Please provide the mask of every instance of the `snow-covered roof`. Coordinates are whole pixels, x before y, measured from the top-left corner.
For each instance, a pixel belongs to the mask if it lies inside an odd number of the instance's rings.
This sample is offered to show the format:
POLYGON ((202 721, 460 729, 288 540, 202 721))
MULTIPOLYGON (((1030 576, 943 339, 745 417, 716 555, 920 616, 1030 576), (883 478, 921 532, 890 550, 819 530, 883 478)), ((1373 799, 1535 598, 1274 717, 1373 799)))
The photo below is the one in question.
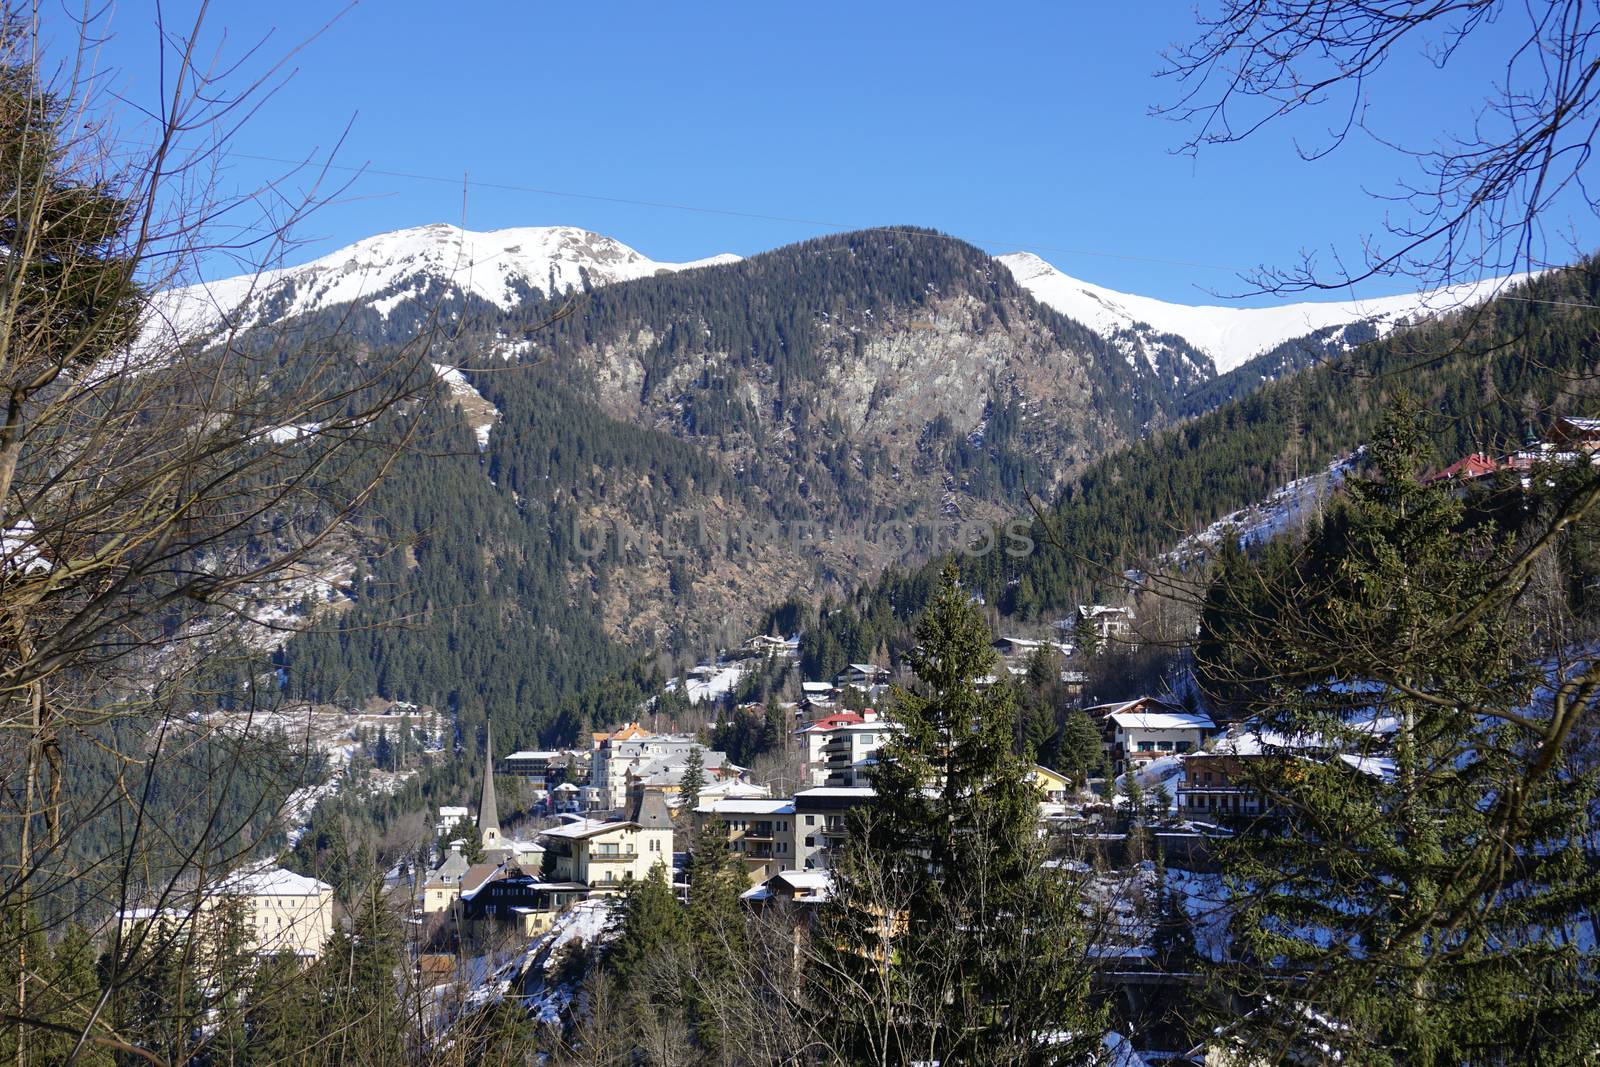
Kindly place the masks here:
POLYGON ((508 761, 514 759, 549 759, 558 758, 564 754, 559 751, 535 751, 519 750, 502 758, 508 761))
POLYGON ((1396 765, 1394 759, 1386 757, 1364 756, 1342 753, 1337 757, 1343 763, 1364 774, 1386 781, 1392 781, 1396 774, 1396 765))
POLYGON ((1115 725, 1124 730, 1174 730, 1195 729, 1208 731, 1216 729, 1214 721, 1207 716, 1188 713, 1124 712, 1116 712, 1109 716, 1115 725))
POLYGON ((697 814, 755 815, 794 814, 794 805, 792 799, 733 799, 729 798, 700 803, 695 810, 697 814))
POLYGON ((258 896, 311 896, 332 892, 332 886, 317 879, 301 875, 280 867, 259 867, 237 872, 219 883, 218 889, 224 893, 258 896))
POLYGON ((825 693, 830 692, 835 688, 833 684, 828 682, 812 681, 802 681, 802 690, 806 693, 825 693))
POLYGON ((807 789, 796 792, 794 800, 798 801, 802 798, 867 798, 876 796, 875 789, 869 786, 847 787, 826 786, 807 789))
POLYGON ((589 819, 580 819, 563 825, 547 828, 539 832, 541 836, 566 840, 581 840, 608 832, 631 828, 636 828, 636 824, 628 821, 616 821, 589 819))

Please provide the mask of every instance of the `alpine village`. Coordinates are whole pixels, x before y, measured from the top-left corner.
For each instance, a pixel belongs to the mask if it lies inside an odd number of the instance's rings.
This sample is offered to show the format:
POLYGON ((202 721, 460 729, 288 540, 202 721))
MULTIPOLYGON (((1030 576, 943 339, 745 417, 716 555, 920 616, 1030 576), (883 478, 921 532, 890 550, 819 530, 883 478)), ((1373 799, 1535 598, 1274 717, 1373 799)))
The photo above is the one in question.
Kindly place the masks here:
POLYGON ((1068 1067, 1492 1067, 1600 1064, 1600 259, 1587 169, 1600 102, 1590 2, 1200 3, 1200 11, 868 9, 447 12, 408 3, 341 13, 136 3, 92 9, 8 0, 0 26, 0 1063, 94 1067, 1064 1065, 1068 1067), (817 165, 845 115, 889 117, 895 81, 1019 111, 1036 139, 1113 126, 1135 132, 1076 158, 1060 143, 1027 148, 1068 168, 1040 204, 965 175, 1010 166, 982 138, 948 143, 926 180, 994 216, 923 200, 916 147, 879 201, 877 165, 681 192, 673 162, 702 152, 755 168, 788 122, 784 167, 817 165), (853 100, 787 70, 827 24, 867 66, 830 68, 853 100), (899 48, 913 22, 921 48, 1002 56, 958 93, 899 48), (1090 173, 1149 142, 1187 183, 1235 183, 1236 207, 1168 178, 1090 173), (1044 101, 1030 88, 1086 63, 1106 79, 1103 100, 1044 101), (1118 255, 1097 216, 1166 211, 1193 222, 1158 244, 1130 220, 1118 255), (617 108, 698 107, 719 102, 660 140, 617 108), (960 237, 1032 212, 1040 245, 960 237), (590 88, 550 89, 580 26, 590 88), (354 162, 328 148, 375 84, 395 103, 348 125, 354 162), (679 80, 648 80, 629 64, 670 39, 679 80), (423 103, 447 66, 462 139, 423 103), (882 213, 884 203, 944 226, 804 223, 882 213), (1320 191, 1377 187, 1382 166, 1412 176, 1400 197, 1320 191), (1080 27, 1096 48, 1029 34, 1025 20, 1080 27), (613 166, 605 142, 633 137, 654 160, 613 166), (1132 45, 1142 18, 1182 42, 1163 52, 1132 45), (675 255, 660 261, 590 226, 612 226, 675 255), (1202 260, 1270 264, 1219 277, 1202 260), (528 64, 498 62, 517 28, 528 64), (1131 204, 1162 181, 1173 204, 1131 204), (1323 177, 1354 151, 1363 174, 1323 177))

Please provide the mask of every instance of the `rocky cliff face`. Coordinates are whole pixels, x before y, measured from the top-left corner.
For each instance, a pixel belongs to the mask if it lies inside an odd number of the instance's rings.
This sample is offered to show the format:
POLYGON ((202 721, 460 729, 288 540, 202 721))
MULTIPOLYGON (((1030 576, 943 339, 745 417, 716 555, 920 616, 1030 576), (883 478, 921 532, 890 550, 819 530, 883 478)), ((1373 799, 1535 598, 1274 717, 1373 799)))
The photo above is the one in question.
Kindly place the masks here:
MULTIPOLYGON (((561 231, 511 231, 479 236, 436 227, 377 239, 265 280, 228 321, 250 321, 269 305, 278 309, 260 328, 343 330, 373 348, 402 343, 432 322, 431 355, 443 376, 440 404, 459 408, 481 449, 483 473, 504 503, 508 533, 489 540, 476 530, 432 531, 429 536, 479 540, 486 590, 509 561, 548 555, 574 608, 591 603, 611 638, 640 646, 691 645, 712 629, 744 627, 768 605, 789 595, 852 588, 894 561, 914 562, 1025 512, 1027 493, 1047 496, 1093 458, 1170 417, 1187 391, 1211 378, 1211 361, 1175 336, 1133 351, 1040 304, 1006 269, 979 249, 928 231, 867 231, 819 239, 733 263, 657 264, 611 241, 561 231)), ((447 497, 460 488, 443 481, 427 490, 447 497)))

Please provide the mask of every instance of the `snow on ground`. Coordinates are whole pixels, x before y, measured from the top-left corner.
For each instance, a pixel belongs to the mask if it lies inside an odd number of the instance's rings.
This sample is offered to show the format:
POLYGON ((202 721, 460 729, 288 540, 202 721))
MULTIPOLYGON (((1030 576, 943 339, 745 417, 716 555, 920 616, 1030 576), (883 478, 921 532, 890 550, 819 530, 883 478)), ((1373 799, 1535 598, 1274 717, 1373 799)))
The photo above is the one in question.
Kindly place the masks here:
POLYGON ((714 701, 733 691, 747 668, 748 663, 704 665, 687 679, 675 678, 668 681, 665 688, 675 690, 686 685, 685 694, 689 704, 714 701))
MULTIPOLYGON (((1152 792, 1160 785, 1167 789, 1170 809, 1176 810, 1178 785, 1183 773, 1183 760, 1181 755, 1161 756, 1143 763, 1133 772, 1147 802, 1151 799, 1152 792)), ((1117 776, 1114 782, 1115 789, 1112 799, 1113 806, 1126 805, 1126 797, 1124 793, 1127 773, 1117 776)))
POLYGON ((1127 1038, 1117 1032, 1108 1032, 1102 1042, 1107 1058, 1098 1062, 1101 1067, 1148 1067, 1148 1063, 1134 1048, 1127 1038))
POLYGON ((341 781, 337 776, 322 783, 303 787, 292 792, 286 799, 280 813, 280 822, 288 826, 287 839, 289 847, 293 848, 309 829, 311 816, 318 803, 337 792, 341 781))
POLYGON ((422 291, 427 279, 445 280, 506 310, 518 303, 527 287, 567 291, 597 285, 737 261, 738 257, 726 254, 684 263, 656 262, 614 239, 572 227, 526 227, 476 233, 441 223, 376 235, 302 265, 171 289, 154 299, 145 335, 153 343, 196 336, 232 326, 241 329, 255 324, 270 305, 275 320, 351 302, 368 301, 380 314, 387 315, 406 298, 422 291))
POLYGON ((1228 928, 1231 915, 1227 892, 1220 875, 1200 873, 1169 867, 1166 872, 1166 884, 1174 894, 1190 923, 1196 952, 1201 958, 1213 962, 1224 962, 1231 940, 1228 928))
POLYGON ((486 449, 492 429, 500 417, 500 411, 479 392, 465 377, 459 368, 433 363, 432 367, 446 386, 452 399, 461 409, 469 425, 473 428, 480 451, 486 449))
POLYGON ((604 938, 612 915, 612 901, 606 898, 596 898, 577 902, 557 918, 550 931, 531 944, 519 959, 522 995, 528 1010, 536 1022, 559 1023, 579 991, 573 983, 561 981, 557 976, 565 949, 576 942, 592 948, 604 938))
POLYGON ((40 552, 35 542, 37 530, 31 521, 24 519, 0 531, 0 571, 13 571, 29 574, 51 571, 53 565, 40 552))
POLYGON ((1180 565, 1215 550, 1229 530, 1234 531, 1243 549, 1272 539, 1312 514, 1355 468, 1365 452, 1363 447, 1351 455, 1334 460, 1325 470, 1289 482, 1275 490, 1264 500, 1224 516, 1197 533, 1189 535, 1161 557, 1161 562, 1180 565))
POLYGON ((1422 320, 1483 302, 1532 276, 1522 275, 1458 285, 1423 293, 1355 300, 1295 303, 1263 308, 1179 304, 1113 290, 1068 276, 1032 253, 1015 253, 996 257, 1038 301, 1108 337, 1142 323, 1160 332, 1176 334, 1212 358, 1220 375, 1284 342, 1325 327, 1371 320, 1381 335, 1408 320, 1422 320))
POLYGON ((317 422, 297 423, 270 428, 263 432, 262 436, 272 443, 277 444, 290 443, 317 434, 321 429, 321 424, 317 422))

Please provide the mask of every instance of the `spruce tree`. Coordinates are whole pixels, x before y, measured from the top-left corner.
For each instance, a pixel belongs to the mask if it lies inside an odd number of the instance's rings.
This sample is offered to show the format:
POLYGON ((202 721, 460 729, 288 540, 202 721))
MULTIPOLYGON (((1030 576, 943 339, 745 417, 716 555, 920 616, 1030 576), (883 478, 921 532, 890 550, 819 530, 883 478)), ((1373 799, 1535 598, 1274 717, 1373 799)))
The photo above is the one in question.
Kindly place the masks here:
POLYGON ((1235 620, 1227 664, 1262 678, 1270 662, 1278 675, 1257 705, 1269 751, 1251 764, 1254 783, 1269 799, 1272 812, 1224 847, 1223 858, 1234 899, 1235 960, 1221 976, 1252 1010, 1225 1020, 1243 1048, 1328 1061, 1431 1067, 1469 1063, 1588 1063, 1600 1038, 1600 984, 1593 945, 1579 934, 1600 906, 1600 876, 1585 851, 1594 772, 1562 760, 1541 768, 1527 760, 1552 718, 1540 688, 1561 650, 1541 658, 1498 579, 1505 569, 1506 545, 1491 527, 1472 524, 1450 487, 1418 480, 1425 452, 1417 410, 1402 403, 1373 445, 1374 475, 1350 483, 1348 506, 1331 516, 1291 567, 1264 581, 1232 559, 1230 580, 1250 583, 1247 596, 1215 595, 1213 604, 1255 603, 1248 621, 1235 620))
POLYGON ((745 919, 739 896, 749 885, 741 860, 728 850, 726 838, 718 825, 709 820, 696 831, 687 871, 688 899, 685 914, 686 935, 693 953, 694 981, 689 993, 691 1024, 696 1041, 712 1058, 723 1052, 727 1039, 721 1028, 721 1013, 711 1009, 711 999, 724 995, 730 984, 737 980, 739 960, 746 950, 745 919))
POLYGON ((666 947, 681 945, 685 939, 684 915, 674 896, 665 865, 658 862, 646 878, 625 883, 620 905, 614 912, 618 933, 606 955, 607 966, 626 985, 645 961, 666 947))
POLYGON ((679 795, 681 810, 691 813, 698 807, 700 794, 706 783, 704 768, 704 758, 701 748, 697 745, 691 748, 686 758, 685 768, 679 785, 679 795))
POLYGON ((1073 888, 1054 868, 1046 868, 1037 830, 1039 793, 1028 777, 1029 766, 1013 752, 1014 711, 1009 686, 978 687, 994 667, 989 632, 950 566, 917 627, 918 646, 908 657, 918 683, 894 693, 889 716, 898 727, 882 749, 874 777, 876 804, 854 818, 817 945, 825 959, 813 969, 817 1000, 842 1057, 880 1062, 932 1061, 989 1064, 1084 1063, 1102 1033, 1098 1013, 1089 1006, 1084 937, 1073 888))

